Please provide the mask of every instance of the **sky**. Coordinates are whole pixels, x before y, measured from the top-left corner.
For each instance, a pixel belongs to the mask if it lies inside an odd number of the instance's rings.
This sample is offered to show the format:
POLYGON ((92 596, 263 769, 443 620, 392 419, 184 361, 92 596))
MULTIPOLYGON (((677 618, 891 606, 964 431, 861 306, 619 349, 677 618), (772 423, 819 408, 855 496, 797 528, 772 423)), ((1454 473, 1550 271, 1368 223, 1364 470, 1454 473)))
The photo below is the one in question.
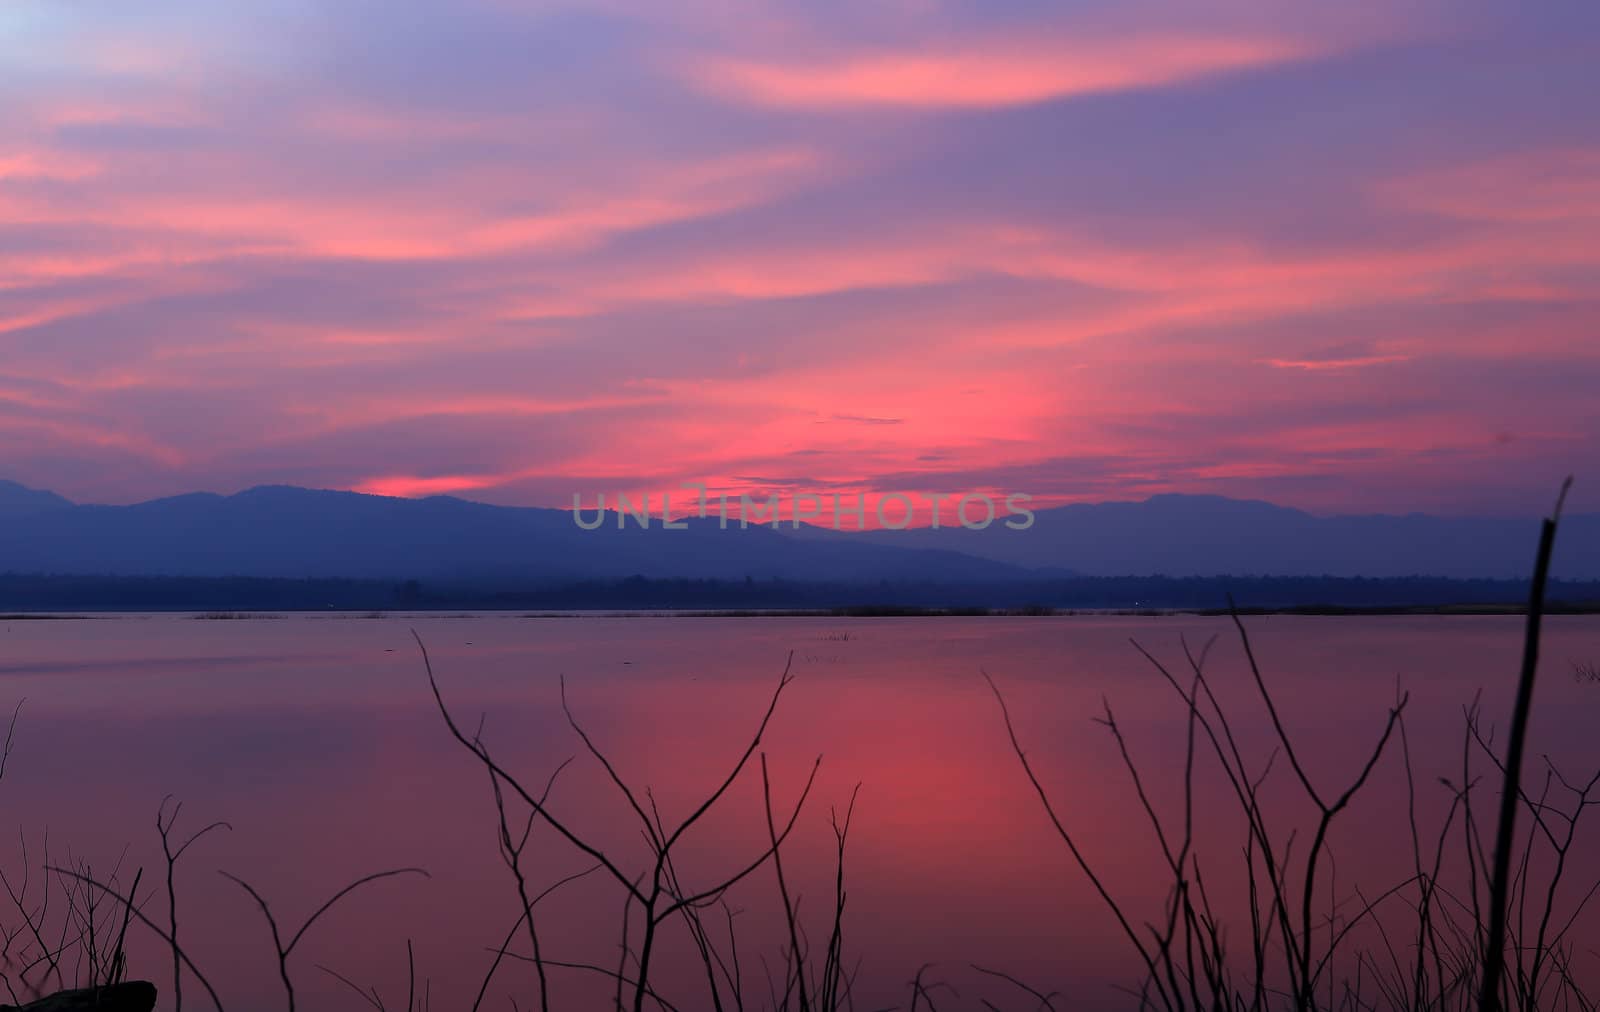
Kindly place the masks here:
POLYGON ((1262 498, 1319 512, 1530 513, 1547 509, 1562 475, 1579 473, 1573 505, 1600 504, 1600 419, 1600 7, 1588 2, 1186 2, 627 0, 235 0, 6 0, 0 7, 0 476, 96 503, 277 483, 557 507, 603 492, 657 493, 693 481, 736 492, 1027 492, 1039 503, 1135 499, 1169 491, 1262 498))

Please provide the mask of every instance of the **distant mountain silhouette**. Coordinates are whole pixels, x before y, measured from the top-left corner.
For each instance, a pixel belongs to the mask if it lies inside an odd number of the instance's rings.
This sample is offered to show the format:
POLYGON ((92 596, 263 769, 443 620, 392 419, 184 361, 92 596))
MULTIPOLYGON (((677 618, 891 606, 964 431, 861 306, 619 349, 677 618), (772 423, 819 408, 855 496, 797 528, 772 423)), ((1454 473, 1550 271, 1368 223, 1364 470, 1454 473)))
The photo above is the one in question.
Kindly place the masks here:
MULTIPOLYGON (((1537 538, 1538 517, 1318 516, 1264 502, 1184 495, 1037 510, 1033 528, 1017 532, 997 523, 982 532, 953 528, 858 533, 809 528, 721 528, 715 519, 689 520, 687 530, 617 528, 612 515, 601 530, 582 531, 565 510, 493 506, 445 496, 414 500, 282 486, 259 487, 230 496, 200 493, 123 506, 78 505, 51 493, 0 481, 0 572, 145 576, 457 580, 521 586, 623 578, 856 582, 896 581, 983 582, 1066 576, 1227 575, 1503 578, 1527 579, 1537 538)), ((1558 537, 1554 574, 1567 579, 1600 579, 1600 515, 1567 516, 1558 537)))
POLYGON ((124 506, 79 505, 16 485, 0 495, 0 572, 66 574, 449 580, 527 584, 643 576, 657 578, 866 581, 932 579, 1003 580, 1025 575, 1019 567, 942 550, 864 543, 812 544, 763 527, 720 529, 717 519, 693 520, 685 530, 618 528, 612 515, 601 530, 582 531, 565 510, 492 506, 444 496, 415 500, 281 486, 259 487, 231 496, 192 494, 124 506), (7 507, 11 502, 35 504, 38 508, 7 507))
POLYGON ((7 519, 33 513, 69 508, 73 506, 72 502, 52 492, 31 489, 12 481, 0 480, 0 519, 7 519))
MULTIPOLYGON (((1399 577, 1417 575, 1463 578, 1528 578, 1539 533, 1540 517, 1443 517, 1420 514, 1319 516, 1261 501, 1216 496, 1167 494, 1136 502, 1077 504, 1035 511, 1035 525, 1021 533, 995 525, 979 532, 958 527, 856 535, 826 531, 807 533, 821 542, 852 536, 877 543, 943 548, 1024 566, 1059 567, 1094 576, 1162 575, 1179 576, 1243 575, 1399 577)), ((1600 579, 1600 514, 1564 516, 1556 544, 1552 575, 1569 579, 1600 579)))

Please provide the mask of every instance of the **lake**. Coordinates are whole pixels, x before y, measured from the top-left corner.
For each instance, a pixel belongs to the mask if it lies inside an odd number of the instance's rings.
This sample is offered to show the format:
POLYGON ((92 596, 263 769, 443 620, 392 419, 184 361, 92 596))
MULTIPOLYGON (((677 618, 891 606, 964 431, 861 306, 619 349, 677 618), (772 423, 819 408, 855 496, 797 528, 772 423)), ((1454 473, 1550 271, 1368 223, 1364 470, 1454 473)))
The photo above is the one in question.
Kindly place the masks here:
MULTIPOLYGON (((816 958, 827 948, 835 886, 830 808, 842 813, 860 784, 845 857, 844 949, 860 1009, 906 1004, 919 967, 942 1008, 1034 1008, 1038 1003, 973 963, 1070 997, 1062 1007, 1130 1008, 1142 970, 1128 942, 1051 825, 1011 746, 985 671, 1002 687, 1027 754, 1079 849, 1136 920, 1160 920, 1170 877, 1103 715, 1108 700, 1154 807, 1181 831, 1188 710, 1131 638, 1187 680, 1183 649, 1218 637, 1206 668, 1252 770, 1262 770, 1276 743, 1230 620, 1205 617, 744 618, 323 615, 212 619, 172 615, 118 615, 58 621, 0 621, 0 705, 25 699, 0 794, 11 826, 3 864, 14 889, 28 866, 30 897, 42 896, 46 835, 51 860, 129 882, 140 867, 146 914, 168 923, 156 813, 166 795, 183 802, 175 837, 226 819, 184 856, 176 874, 182 944, 231 1009, 284 1008, 269 932, 252 898, 218 871, 247 879, 290 931, 339 888, 365 873, 417 865, 430 874, 378 881, 349 896, 307 932, 289 960, 299 1009, 352 1009, 364 1004, 332 971, 405 1008, 409 941, 418 984, 435 1009, 467 1009, 522 907, 499 849, 491 780, 472 755, 450 737, 431 696, 412 630, 428 645, 442 692, 461 724, 535 791, 571 756, 548 796, 550 811, 632 877, 651 868, 640 820, 562 716, 560 678, 576 718, 626 783, 669 824, 684 819, 724 779, 749 741, 792 653, 792 676, 762 742, 780 824, 820 754, 822 766, 781 853, 787 887, 816 958)), ((1463 769, 1463 706, 1482 690, 1485 724, 1506 725, 1521 653, 1520 617, 1265 617, 1246 619, 1257 656, 1309 779, 1334 797, 1358 774, 1400 689, 1410 693, 1406 728, 1423 836, 1441 823, 1463 769)), ((1572 662, 1600 658, 1600 616, 1548 618, 1528 762, 1530 791, 1546 784, 1542 753, 1584 781, 1600 766, 1600 686, 1573 677, 1572 662)), ((1411 875, 1410 803, 1397 737, 1331 835, 1333 893, 1319 893, 1320 919, 1411 875)), ((759 856, 769 843, 756 760, 676 847, 675 874, 691 893, 759 856)), ((624 890, 601 871, 555 891, 536 908, 545 959, 617 968, 624 890)), ((1203 746, 1192 822, 1212 904, 1248 938, 1240 810, 1203 746)), ((749 1008, 770 1004, 767 971, 780 975, 786 942, 777 875, 769 863, 738 884, 704 919, 722 940, 732 910, 749 1008)), ((679 918, 666 920, 651 977, 678 1009, 711 1008, 706 973, 679 918)), ((538 891, 593 863, 540 822, 522 859, 530 888, 538 891)), ((1264 789, 1303 853, 1314 821, 1281 754, 1264 789)), ((571 1008, 606 1008, 614 985, 598 971, 550 967, 549 989, 571 1008)), ((513 958, 498 969, 485 1007, 537 1007, 534 968, 513 958)), ((128 945, 134 975, 156 980, 170 1008, 170 957, 158 940, 135 924, 128 945)), ((1595 835, 1582 831, 1567 873, 1576 897, 1600 876, 1595 835)), ((1574 926, 1576 975, 1596 981, 1598 922, 1587 913, 1574 926)), ((1476 818, 1492 824, 1497 784, 1483 784, 1476 818)), ((202 987, 187 979, 184 1003, 207 1008, 202 987)), ((1355 955, 1333 972, 1354 975, 1355 955)))

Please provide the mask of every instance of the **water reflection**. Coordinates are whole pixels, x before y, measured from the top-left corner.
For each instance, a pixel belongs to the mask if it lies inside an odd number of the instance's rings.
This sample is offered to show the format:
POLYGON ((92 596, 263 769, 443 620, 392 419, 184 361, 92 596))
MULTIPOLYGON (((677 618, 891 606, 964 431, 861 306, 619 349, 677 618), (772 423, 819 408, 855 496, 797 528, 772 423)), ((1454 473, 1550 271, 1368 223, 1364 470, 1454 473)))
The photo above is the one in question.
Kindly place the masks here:
MULTIPOLYGON (((183 799, 185 826, 226 818, 234 828, 199 844, 180 870, 180 902, 190 954, 236 1008, 277 1008, 277 977, 266 929, 248 896, 216 873, 238 873, 268 896, 283 920, 297 922, 345 882, 380 868, 422 865, 430 880, 379 882, 318 922, 294 960, 301 1008, 348 1009, 355 998, 318 963, 403 1002, 408 939, 438 1008, 465 1008, 520 907, 497 849, 489 781, 435 713, 409 629, 425 637, 452 709, 533 786, 575 754, 552 792, 551 807, 633 873, 650 867, 637 819, 565 723, 556 680, 565 675, 572 708, 627 782, 649 790, 666 821, 684 818, 726 774, 750 736, 791 650, 796 676, 764 741, 780 806, 796 796, 816 755, 824 759, 811 799, 783 856, 817 946, 824 944, 834 868, 828 813, 862 784, 848 855, 847 947, 860 958, 859 1008, 900 1002, 920 965, 961 991, 958 1008, 1010 996, 969 964, 997 967, 1083 1007, 1123 1007, 1139 966, 1045 818, 1010 749, 980 667, 1006 688, 1028 754, 1083 851, 1138 917, 1159 917, 1166 891, 1157 839, 1141 816, 1114 744, 1094 720, 1109 699, 1160 811, 1179 810, 1185 734, 1184 707, 1128 640, 1179 666, 1183 649, 1221 633, 1209 663, 1247 755, 1263 765, 1274 746, 1227 623, 1202 617, 914 620, 415 617, 211 621, 152 616, 4 625, 2 679, 9 698, 27 697, 3 799, 36 862, 43 842, 107 869, 117 860, 159 875, 155 811, 165 794, 183 799)), ((1331 791, 1348 779, 1376 738, 1399 678, 1412 695, 1409 731, 1423 821, 1441 816, 1450 797, 1436 779, 1460 774, 1461 708, 1482 687, 1490 716, 1509 706, 1521 625, 1515 618, 1272 618, 1253 622, 1257 648, 1312 777, 1331 791)), ((1600 654, 1600 621, 1563 617, 1551 620, 1533 741, 1586 776, 1599 761, 1590 732, 1600 690, 1567 677, 1561 659, 1600 654)), ((1386 761, 1332 840, 1340 883, 1386 886, 1409 875, 1409 801, 1399 763, 1386 761)), ((752 769, 684 843, 679 873, 690 889, 761 853, 766 841, 759 773, 752 769)), ((616 883, 591 875, 540 904, 548 956, 614 964, 623 898, 616 883)), ((1202 774, 1197 840, 1217 906, 1240 913, 1247 887, 1235 869, 1241 822, 1215 772, 1202 774)), ((776 880, 766 868, 731 893, 754 1004, 767 992, 759 958, 781 959, 776 880)), ((703 972, 681 932, 673 930, 657 978, 690 1009, 705 1001, 703 972)), ((589 863, 541 826, 529 851, 535 879, 547 885, 589 863)), ((575 1008, 606 1007, 612 986, 597 974, 554 973, 553 988, 575 1008)), ((167 989, 164 952, 145 935, 130 946, 135 969, 167 989)), ((1279 777, 1269 789, 1287 828, 1312 815, 1279 777)), ((531 967, 509 963, 496 979, 525 998, 533 992, 531 967)), ((1579 877, 1600 871, 1586 856, 1579 877)))

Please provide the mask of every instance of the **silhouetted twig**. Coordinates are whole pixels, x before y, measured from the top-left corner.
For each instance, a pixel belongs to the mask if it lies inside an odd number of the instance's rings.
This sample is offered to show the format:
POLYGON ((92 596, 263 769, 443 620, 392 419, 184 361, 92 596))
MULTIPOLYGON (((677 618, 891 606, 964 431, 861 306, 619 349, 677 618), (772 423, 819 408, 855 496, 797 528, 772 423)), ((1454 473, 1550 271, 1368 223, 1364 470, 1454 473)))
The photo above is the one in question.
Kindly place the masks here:
POLYGON ((288 959, 309 929, 339 901, 362 886, 384 879, 410 874, 429 876, 424 869, 411 867, 384 871, 363 876, 338 891, 303 922, 285 945, 277 921, 264 897, 244 880, 226 871, 218 873, 234 882, 247 892, 257 904, 269 926, 289 1012, 293 1012, 296 1006, 294 989, 288 967, 288 959))

